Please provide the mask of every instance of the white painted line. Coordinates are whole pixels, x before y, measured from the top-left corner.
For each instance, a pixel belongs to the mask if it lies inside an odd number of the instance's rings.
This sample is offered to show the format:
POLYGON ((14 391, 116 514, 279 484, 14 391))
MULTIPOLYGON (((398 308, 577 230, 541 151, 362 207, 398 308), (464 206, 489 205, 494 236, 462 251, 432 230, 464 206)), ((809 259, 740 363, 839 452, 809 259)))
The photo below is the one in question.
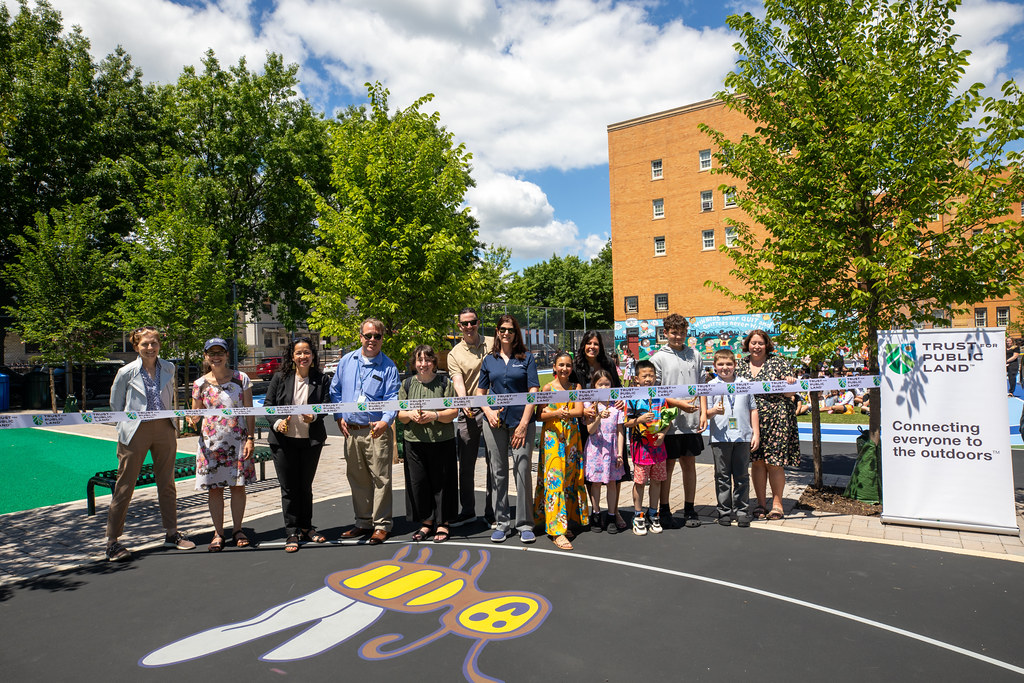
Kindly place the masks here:
POLYGON ((523 546, 507 546, 496 544, 469 543, 450 540, 441 545, 454 545, 476 547, 488 547, 495 550, 513 550, 526 552, 550 554, 569 559, 581 559, 595 561, 685 578, 730 588, 803 607, 862 624, 931 645, 1005 669, 1024 676, 1024 668, 948 643, 930 637, 853 614, 807 601, 736 583, 674 570, 622 560, 551 549, 523 546))

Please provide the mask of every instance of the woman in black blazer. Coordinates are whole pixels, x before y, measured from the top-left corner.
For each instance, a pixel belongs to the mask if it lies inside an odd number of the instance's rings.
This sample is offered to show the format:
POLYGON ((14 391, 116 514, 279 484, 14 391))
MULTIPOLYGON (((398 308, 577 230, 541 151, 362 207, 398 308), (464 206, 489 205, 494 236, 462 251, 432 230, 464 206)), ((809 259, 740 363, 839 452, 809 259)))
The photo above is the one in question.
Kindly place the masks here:
MULTIPOLYGON (((283 514, 287 538, 285 550, 290 553, 298 551, 301 542, 325 543, 326 539, 312 524, 312 484, 326 436, 322 413, 284 416, 274 421, 268 438, 281 489, 283 514)), ((308 337, 294 339, 288 348, 280 370, 273 376, 265 398, 264 406, 316 404, 329 402, 329 378, 319 370, 317 348, 308 337)))

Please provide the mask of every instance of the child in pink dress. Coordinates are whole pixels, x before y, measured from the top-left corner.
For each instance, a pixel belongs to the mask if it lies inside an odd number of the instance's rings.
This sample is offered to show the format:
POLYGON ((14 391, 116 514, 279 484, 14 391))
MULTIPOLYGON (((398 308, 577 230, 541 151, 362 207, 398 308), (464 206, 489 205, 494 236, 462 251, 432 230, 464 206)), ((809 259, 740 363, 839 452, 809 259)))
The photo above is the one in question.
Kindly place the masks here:
MULTIPOLYGON (((589 436, 585 448, 585 474, 591 501, 591 530, 596 531, 607 530, 613 534, 619 531, 614 519, 618 512, 618 488, 614 484, 624 477, 623 461, 625 446, 624 412, 616 407, 615 403, 595 402, 584 406, 595 408, 595 415, 587 425, 589 436), (600 513, 600 495, 602 484, 607 487, 608 512, 600 513)), ((611 375, 605 369, 596 369, 591 376, 592 389, 605 389, 613 387, 611 375)))

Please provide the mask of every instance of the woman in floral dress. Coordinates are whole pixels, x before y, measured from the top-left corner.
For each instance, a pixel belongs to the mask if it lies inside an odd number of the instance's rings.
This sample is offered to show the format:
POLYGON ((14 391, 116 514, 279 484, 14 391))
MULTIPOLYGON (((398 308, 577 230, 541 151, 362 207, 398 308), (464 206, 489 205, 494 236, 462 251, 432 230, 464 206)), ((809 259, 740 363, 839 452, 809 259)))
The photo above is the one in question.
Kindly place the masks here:
MULTIPOLYGON (((249 547, 250 540, 242 529, 246 500, 245 485, 256 481, 253 455, 255 418, 247 415, 242 422, 238 417, 217 415, 191 419, 193 427, 202 423, 197 454, 196 490, 208 490, 210 513, 216 532, 207 549, 213 552, 222 550, 224 543, 224 487, 231 487, 232 538, 238 548, 249 547)), ((227 409, 239 406, 252 407, 252 391, 248 376, 231 369, 227 363, 227 342, 219 337, 205 342, 204 359, 209 371, 194 383, 192 391, 192 409, 227 409)))
MULTIPOLYGON (((754 519, 766 518, 766 489, 770 482, 773 497, 771 510, 767 515, 767 519, 778 520, 784 517, 782 498, 785 481, 784 466, 798 467, 800 462, 800 448, 798 427, 793 402, 789 399, 790 393, 775 393, 771 394, 757 394, 755 398, 760 424, 760 447, 751 453, 751 479, 758 504, 752 515, 754 519)), ((750 354, 738 362, 736 373, 738 377, 748 381, 786 381, 795 384, 796 378, 786 360, 774 353, 774 346, 767 332, 753 329, 743 340, 743 350, 750 354)))
MULTIPOLYGON (((587 492, 585 486, 582 444, 577 419, 583 415, 583 402, 545 405, 540 414, 543 425, 541 440, 542 447, 541 462, 534 499, 534 521, 537 526, 542 525, 557 547, 564 550, 572 550, 570 524, 582 526, 587 516, 587 492)), ((573 370, 573 361, 568 353, 562 352, 555 360, 554 368, 555 378, 542 390, 547 391, 575 390, 579 387, 570 380, 573 370)))

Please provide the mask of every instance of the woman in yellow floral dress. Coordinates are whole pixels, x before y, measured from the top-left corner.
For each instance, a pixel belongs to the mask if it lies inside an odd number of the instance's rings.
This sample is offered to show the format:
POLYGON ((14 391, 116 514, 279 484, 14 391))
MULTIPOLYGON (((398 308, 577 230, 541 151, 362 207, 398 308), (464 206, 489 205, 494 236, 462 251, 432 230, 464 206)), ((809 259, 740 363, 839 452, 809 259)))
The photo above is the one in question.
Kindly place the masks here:
MULTIPOLYGON (((584 479, 583 449, 577 421, 583 412, 583 402, 574 402, 546 405, 539 414, 543 424, 541 436, 541 460, 534 499, 534 521, 537 526, 542 525, 557 547, 564 550, 572 550, 570 525, 582 526, 587 518, 587 495, 584 479)), ((568 353, 563 352, 554 360, 554 380, 542 389, 546 391, 566 391, 579 389, 570 379, 573 371, 573 360, 568 353)))

